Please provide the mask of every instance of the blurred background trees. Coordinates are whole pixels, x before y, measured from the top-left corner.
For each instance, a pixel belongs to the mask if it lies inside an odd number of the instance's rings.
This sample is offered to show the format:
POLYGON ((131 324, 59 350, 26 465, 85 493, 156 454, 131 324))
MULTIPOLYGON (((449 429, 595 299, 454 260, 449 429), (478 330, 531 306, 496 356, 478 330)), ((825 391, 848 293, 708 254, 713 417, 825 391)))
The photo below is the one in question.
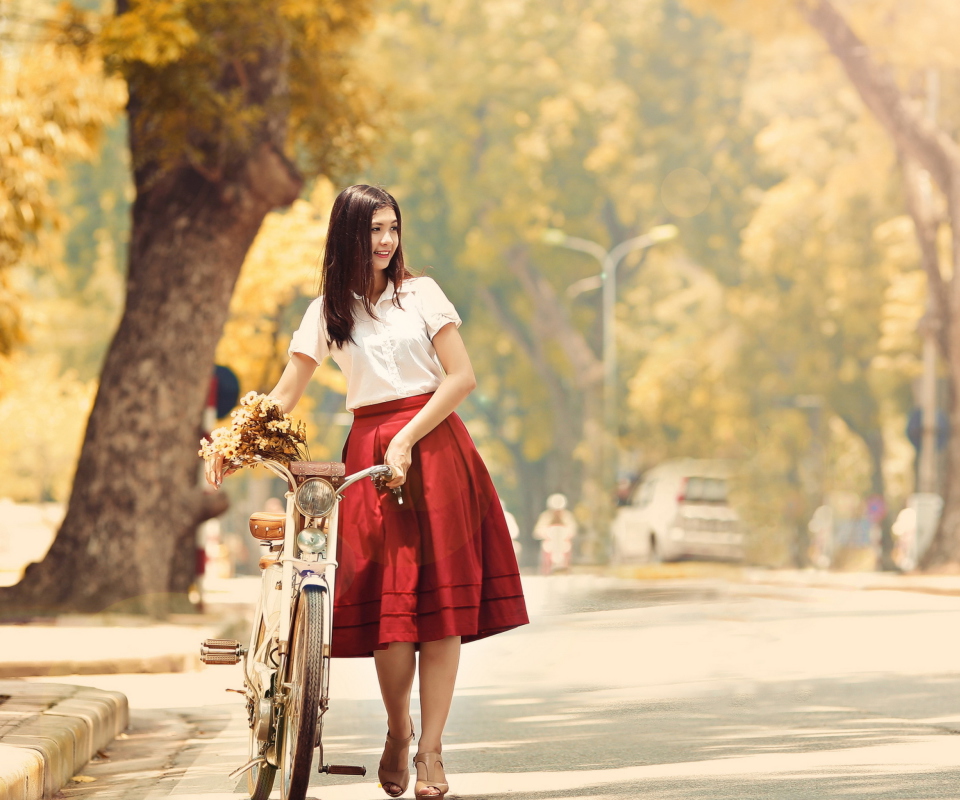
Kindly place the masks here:
MULTIPOLYGON (((474 2, 451 4, 425 1, 398 3, 378 18, 376 50, 396 82, 400 125, 385 132, 390 148, 370 174, 395 189, 409 219, 407 242, 415 265, 429 266, 467 316, 466 334, 481 382, 470 409, 474 429, 501 472, 513 507, 529 529, 547 494, 560 490, 578 502, 581 522, 590 526, 600 488, 589 466, 600 446, 601 332, 599 287, 576 293, 600 269, 594 258, 545 244, 544 231, 553 228, 610 246, 672 219, 681 223, 682 259, 711 258, 711 273, 726 284, 739 281, 737 229, 749 219, 750 195, 739 190, 765 178, 756 166, 751 131, 740 119, 740 92, 749 63, 746 38, 691 15, 676 3, 611 4, 556 2, 503 5, 474 2), (673 212, 660 201, 661 185, 673 175, 673 212), (697 196, 697 179, 708 185, 706 195, 697 196)), ((637 257, 623 264, 624 291, 647 278, 637 257)), ((634 342, 639 319, 624 308, 622 340, 634 342)), ((625 416, 622 434, 634 428, 625 416)))
POLYGON ((547 492, 561 490, 577 499, 582 522, 593 508, 583 469, 597 445, 596 407, 601 325, 598 291, 570 295, 575 283, 599 271, 590 257, 543 245, 543 230, 554 228, 610 246, 667 221, 679 225, 680 239, 624 263, 617 323, 620 343, 621 471, 635 473, 669 456, 729 457, 744 463, 743 499, 759 536, 755 557, 780 563, 800 557, 809 515, 831 489, 886 496, 893 507, 903 503, 912 481, 909 450, 903 432, 918 364, 916 341, 881 336, 892 323, 913 327, 923 311, 922 279, 900 188, 895 152, 831 56, 798 15, 781 27, 772 14, 760 36, 729 12, 718 20, 677 2, 484 5, 398 2, 380 18, 378 51, 391 58, 403 109, 396 144, 371 174, 396 189, 409 213, 416 264, 432 264, 474 322, 465 329, 483 375, 472 422, 519 489, 511 502, 527 523, 547 492))
MULTIPOLYGON (((941 253, 940 228, 952 230, 960 223, 960 213, 955 186, 960 175, 960 149, 957 142, 955 82, 959 63, 951 43, 960 22, 960 12, 954 4, 934 0, 920 5, 894 0, 838 4, 828 0, 798 0, 768 4, 759 15, 742 3, 695 0, 696 4, 716 12, 729 23, 751 30, 762 39, 778 38, 785 28, 794 29, 799 18, 805 21, 832 53, 859 97, 860 107, 885 131, 887 146, 899 160, 897 201, 907 209, 919 252, 918 263, 925 273, 927 289, 925 326, 932 350, 939 349, 948 378, 948 415, 953 431, 960 427, 960 362, 956 345, 958 286, 953 279, 960 260, 960 250, 951 234, 941 253)), ((960 477, 960 437, 952 436, 947 447, 946 478, 938 488, 931 469, 936 460, 933 452, 921 472, 919 492, 943 492, 944 506, 936 538, 924 559, 928 567, 956 567, 960 560, 960 490, 953 475, 960 477)), ((929 396, 924 413, 926 452, 935 450, 938 421, 929 396)), ((927 395, 934 394, 936 353, 929 353, 927 365, 927 395)))
MULTIPOLYGON (((88 80, 105 81, 101 107, 55 159, 88 158, 95 162, 37 178, 63 222, 18 223, 26 251, 11 250, 8 283, 22 291, 10 308, 25 316, 29 340, 4 367, 0 414, 12 420, 30 397, 16 360, 45 361, 51 387, 79 409, 58 442, 76 441, 109 331, 117 319, 128 234, 122 222, 133 197, 147 198, 173 174, 179 215, 225 176, 266 130, 306 179, 300 200, 267 216, 236 283, 225 281, 195 363, 210 359, 222 323, 217 359, 238 371, 243 389, 269 390, 284 362, 287 340, 314 291, 327 210, 339 187, 355 180, 384 184, 402 203, 409 263, 436 277, 459 308, 481 385, 463 410, 508 503, 527 533, 550 492, 567 493, 583 525, 594 525, 596 507, 610 498, 597 480, 603 324, 596 260, 544 240, 548 229, 595 241, 605 249, 666 223, 678 226, 678 238, 628 256, 620 267, 617 309, 620 473, 628 478, 670 456, 723 457, 742 465, 738 499, 750 522, 753 560, 774 565, 803 562, 809 516, 833 492, 884 497, 891 517, 915 488, 915 454, 904 435, 921 366, 918 325, 926 310, 928 287, 921 256, 931 230, 943 280, 952 274, 946 184, 929 195, 934 226, 919 232, 909 193, 909 150, 893 138, 809 15, 828 4, 785 0, 759 7, 739 0, 544 0, 508 3, 408 0, 238 3, 141 4, 100 29, 87 18, 78 27, 49 11, 60 43, 34 34, 17 49, 17 59, 39 58, 51 46, 75 59, 103 50, 132 86, 133 181, 123 154, 116 81, 90 66, 88 80), (279 40, 292 42, 283 110, 257 99, 262 49, 279 40), (103 155, 96 161, 93 132, 110 118, 103 155)), ((959 94, 952 39, 957 13, 945 0, 848 0, 836 5, 906 101, 925 102, 928 71, 940 74, 938 136, 955 138, 959 94)), ((314 458, 337 457, 342 436, 342 380, 327 364, 306 399, 314 458)), ((12 459, 0 459, 0 475, 18 474, 16 499, 64 498, 73 459, 62 457, 55 477, 25 476, 12 459)), ((70 81, 23 94, 35 114, 70 81)), ((960 561, 959 549, 945 539, 940 561, 960 561)), ((10 349, 17 327, 5 322, 10 349)))
POLYGON ((2 19, 3 62, 0 77, 0 187, 0 355, 9 357, 14 345, 22 342, 22 289, 12 284, 11 269, 26 259, 46 262, 45 266, 56 265, 56 245, 48 234, 64 227, 63 207, 56 202, 54 182, 65 178, 70 160, 94 158, 104 125, 116 118, 126 98, 122 81, 104 74, 102 59, 88 28, 89 20, 81 12, 62 12, 54 17, 52 7, 47 6, 48 20, 35 17, 36 4, 6 3, 2 19))

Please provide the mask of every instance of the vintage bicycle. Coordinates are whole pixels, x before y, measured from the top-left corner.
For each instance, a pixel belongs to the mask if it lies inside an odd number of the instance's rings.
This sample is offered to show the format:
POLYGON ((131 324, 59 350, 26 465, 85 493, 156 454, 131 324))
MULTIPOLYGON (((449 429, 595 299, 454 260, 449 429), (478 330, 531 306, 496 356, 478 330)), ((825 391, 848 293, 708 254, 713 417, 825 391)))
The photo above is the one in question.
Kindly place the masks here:
MULTIPOLYGON (((279 771, 282 800, 304 800, 316 750, 319 773, 363 776, 367 772, 363 766, 323 764, 322 723, 329 701, 333 601, 337 565, 338 507, 344 492, 355 483, 370 477, 381 490, 398 474, 393 466, 377 465, 345 477, 344 464, 333 462, 291 461, 289 466, 273 459, 255 457, 252 462, 263 466, 287 482, 286 514, 258 512, 250 516, 250 533, 261 543, 261 585, 248 646, 231 639, 208 639, 201 644, 201 660, 207 664, 243 664, 244 687, 250 731, 248 761, 230 774, 231 779, 246 774, 250 800, 268 800, 279 771)), ((401 504, 402 496, 399 488, 391 490, 401 504)))

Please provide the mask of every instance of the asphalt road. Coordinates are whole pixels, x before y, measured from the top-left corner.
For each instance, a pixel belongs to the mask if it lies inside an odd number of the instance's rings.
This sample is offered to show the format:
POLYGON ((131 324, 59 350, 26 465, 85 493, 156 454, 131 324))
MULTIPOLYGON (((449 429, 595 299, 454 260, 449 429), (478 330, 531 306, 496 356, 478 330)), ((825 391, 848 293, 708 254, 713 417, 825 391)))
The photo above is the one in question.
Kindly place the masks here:
MULTIPOLYGON (((835 590, 753 586, 719 580, 632 581, 588 576, 560 576, 526 580, 533 624, 523 629, 466 646, 445 748, 452 798, 606 800, 625 798, 740 800, 751 798, 960 798, 960 646, 960 598, 898 591, 835 590)), ((84 677, 81 682, 123 690, 130 698, 134 721, 131 731, 84 771, 93 779, 64 791, 66 797, 91 798, 224 800, 247 796, 226 774, 245 760, 246 734, 241 699, 223 690, 239 683, 239 667, 210 667, 197 674, 84 677)), ((367 765, 366 779, 316 776, 308 797, 330 800, 365 800, 386 797, 377 787, 376 772, 385 726, 370 660, 340 660, 334 665, 332 706, 325 725, 326 761, 367 765)))

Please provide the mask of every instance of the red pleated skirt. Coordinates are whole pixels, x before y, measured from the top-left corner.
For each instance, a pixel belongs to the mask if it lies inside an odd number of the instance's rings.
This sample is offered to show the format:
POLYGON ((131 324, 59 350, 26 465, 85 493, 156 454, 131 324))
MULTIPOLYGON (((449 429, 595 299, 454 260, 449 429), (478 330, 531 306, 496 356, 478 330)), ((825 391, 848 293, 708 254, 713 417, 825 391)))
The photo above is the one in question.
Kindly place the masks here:
MULTIPOLYGON (((393 642, 427 642, 458 635, 467 643, 528 623, 516 559, 503 511, 491 479, 461 419, 453 413, 414 446, 401 506, 391 492, 379 492, 370 481, 362 481, 346 490, 341 506, 332 654, 337 657, 369 656, 393 642)), ((343 457, 348 475, 381 462, 392 438, 430 399, 429 393, 356 409, 343 457)))

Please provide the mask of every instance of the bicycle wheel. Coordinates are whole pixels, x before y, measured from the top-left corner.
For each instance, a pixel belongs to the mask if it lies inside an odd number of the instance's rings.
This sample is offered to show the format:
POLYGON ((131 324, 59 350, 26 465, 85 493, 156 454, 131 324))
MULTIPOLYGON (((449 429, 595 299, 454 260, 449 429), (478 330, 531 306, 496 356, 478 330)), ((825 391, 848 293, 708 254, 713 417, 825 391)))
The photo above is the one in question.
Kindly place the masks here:
MULTIPOLYGON (((268 764, 264 764, 252 767, 247 773, 247 789, 251 800, 268 800, 273 789, 277 768, 268 764)), ((251 759, 258 757, 261 753, 261 746, 251 730, 249 751, 251 759)))
MULTIPOLYGON (((251 800, 268 800, 273 788, 277 771, 277 767, 267 764, 263 764, 254 767, 247 772, 247 789, 251 800)), ((252 726, 249 741, 249 758, 254 759, 262 755, 267 745, 260 742, 257 738, 255 730, 252 726)), ((258 650, 262 643, 265 632, 265 628, 261 620, 253 649, 254 654, 258 650)))
POLYGON ((324 671, 323 644, 324 608, 325 599, 323 590, 317 586, 308 586, 302 591, 298 600, 293 623, 286 683, 288 695, 283 712, 281 770, 282 779, 281 794, 283 800, 304 800, 308 786, 315 742, 324 671))

